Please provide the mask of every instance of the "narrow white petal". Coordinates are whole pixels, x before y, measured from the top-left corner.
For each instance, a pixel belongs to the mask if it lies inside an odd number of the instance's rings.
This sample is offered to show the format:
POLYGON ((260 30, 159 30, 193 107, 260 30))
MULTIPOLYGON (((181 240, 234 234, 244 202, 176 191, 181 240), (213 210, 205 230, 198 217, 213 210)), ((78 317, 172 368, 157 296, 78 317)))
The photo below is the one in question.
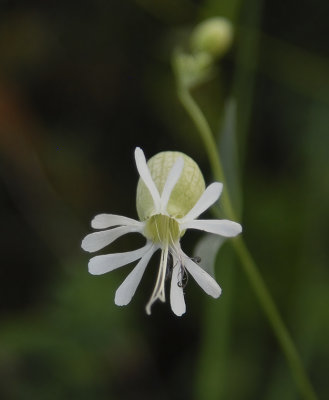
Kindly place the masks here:
POLYGON ((139 226, 142 224, 141 222, 124 216, 109 214, 100 214, 95 216, 91 223, 92 228, 97 229, 104 229, 119 225, 122 226, 139 226))
POLYGON ((179 157, 174 164, 169 173, 162 192, 161 199, 161 210, 162 212, 166 211, 166 208, 171 194, 173 189, 181 176, 184 165, 184 161, 182 157, 179 157))
POLYGON ((207 273, 199 266, 186 256, 184 258, 184 265, 195 280, 204 291, 209 295, 215 298, 219 297, 221 293, 221 289, 217 282, 207 273))
POLYGON ((114 241, 121 236, 126 234, 130 232, 138 232, 143 228, 128 226, 119 227, 104 231, 96 232, 89 234, 83 239, 81 246, 83 250, 90 252, 94 252, 99 250, 108 245, 114 241))
POLYGON ((196 229, 219 235, 226 237, 233 237, 241 233, 242 229, 241 225, 235 222, 228 220, 194 220, 187 222, 180 225, 180 230, 191 229, 196 229))
POLYGON ((98 256, 91 258, 88 265, 88 269, 91 274, 96 275, 100 275, 109 272, 122 266, 130 263, 142 257, 152 246, 152 242, 148 242, 144 247, 130 252, 118 253, 111 254, 98 256))
POLYGON ((130 273, 119 287, 116 292, 115 297, 115 304, 119 306, 123 306, 128 304, 131 300, 134 295, 139 284, 141 280, 147 265, 150 259, 153 254, 158 248, 153 246, 149 249, 136 266, 130 273))
POLYGON ((171 283, 170 292, 170 300, 172 311, 178 316, 179 316, 183 315, 186 311, 186 306, 185 304, 183 288, 178 285, 179 281, 179 276, 181 265, 182 264, 178 263, 176 258, 174 256, 173 262, 173 266, 171 283))
POLYGON ((142 150, 138 147, 135 150, 135 158, 137 169, 141 178, 149 190, 150 193, 154 202, 155 209, 159 211, 160 205, 160 197, 159 192, 153 180, 150 172, 146 162, 145 156, 142 150))
POLYGON ((184 223, 192 220, 196 218, 213 204, 217 201, 222 191, 223 186, 222 183, 216 182, 208 186, 199 199, 195 205, 179 222, 184 223))

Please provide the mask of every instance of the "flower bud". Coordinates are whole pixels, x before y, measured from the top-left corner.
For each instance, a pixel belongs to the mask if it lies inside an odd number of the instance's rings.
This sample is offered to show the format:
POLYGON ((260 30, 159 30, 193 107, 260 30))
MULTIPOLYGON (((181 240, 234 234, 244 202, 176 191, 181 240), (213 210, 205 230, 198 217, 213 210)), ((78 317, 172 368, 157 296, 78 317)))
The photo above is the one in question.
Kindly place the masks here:
POLYGON ((196 27, 192 33, 191 40, 191 47, 194 52, 205 52, 209 54, 214 58, 220 57, 228 50, 232 43, 233 39, 233 28, 231 22, 225 18, 221 17, 215 17, 206 20, 202 22, 196 27))
MULTIPOLYGON (((167 212, 169 216, 179 218, 184 216, 189 212, 199 199, 205 189, 205 184, 203 176, 197 164, 189 157, 183 153, 167 151, 159 153, 152 157, 147 163, 153 180, 160 194, 161 195, 169 173, 177 158, 182 157, 184 161, 184 165, 182 173, 177 183, 173 189, 167 207, 167 212)), ((155 210, 153 201, 149 191, 144 182, 140 179, 137 186, 136 205, 138 215, 140 220, 143 221, 155 214, 155 210)))
POLYGON ((198 85, 203 83, 213 76, 213 71, 212 69, 213 59, 211 55, 204 52, 200 52, 195 54, 189 54, 181 53, 178 55, 176 55, 176 65, 175 65, 177 72, 179 72, 180 81, 185 87, 189 88, 194 87, 198 85))

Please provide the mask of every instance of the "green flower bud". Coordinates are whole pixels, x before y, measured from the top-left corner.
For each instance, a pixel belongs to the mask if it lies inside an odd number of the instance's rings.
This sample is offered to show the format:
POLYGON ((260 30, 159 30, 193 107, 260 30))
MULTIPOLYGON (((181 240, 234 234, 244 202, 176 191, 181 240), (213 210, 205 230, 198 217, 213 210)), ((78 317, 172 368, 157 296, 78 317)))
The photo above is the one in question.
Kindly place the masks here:
POLYGON ((213 72, 212 68, 213 64, 213 58, 210 54, 202 52, 202 53, 191 54, 187 54, 183 53, 176 54, 175 65, 176 69, 179 74, 180 80, 183 85, 188 88, 194 87, 206 81, 213 76, 213 72))
POLYGON ((191 40, 191 47, 194 52, 205 52, 216 58, 220 57, 228 50, 232 43, 233 39, 233 28, 231 22, 225 18, 221 17, 213 17, 215 18, 208 19, 204 21, 197 26, 192 33, 191 40))
MULTIPOLYGON (((191 210, 205 190, 205 184, 203 176, 197 164, 191 158, 184 154, 179 152, 172 152, 168 151, 159 153, 152 157, 147 163, 153 180, 160 194, 161 195, 170 170, 178 157, 182 157, 184 161, 184 165, 182 173, 176 185, 172 191, 166 210, 169 216, 180 218, 184 216, 191 210)), ((153 200, 148 189, 140 178, 137 187, 136 204, 137 212, 140 220, 143 221, 158 213, 155 209, 153 200)))

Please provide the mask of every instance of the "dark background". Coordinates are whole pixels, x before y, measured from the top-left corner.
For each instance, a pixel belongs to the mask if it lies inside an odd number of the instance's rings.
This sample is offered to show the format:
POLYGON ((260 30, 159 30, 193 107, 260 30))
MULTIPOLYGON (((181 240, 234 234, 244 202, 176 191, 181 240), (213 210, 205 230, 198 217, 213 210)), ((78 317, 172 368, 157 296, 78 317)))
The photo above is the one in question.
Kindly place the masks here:
MULTIPOLYGON (((237 124, 243 197, 243 225, 245 239, 296 343, 319 397, 328 398, 328 349, 329 173, 328 164, 329 92, 328 23, 329 3, 324 0, 297 2, 208 0, 202 1, 97 0, 93 1, 1 1, 0 6, 0 179, 1 246, 0 299, 0 397, 4 399, 284 399, 298 399, 295 386, 283 356, 244 274, 227 244, 217 257, 216 276, 224 295, 217 301, 210 299, 191 282, 186 297, 188 312, 182 319, 173 315, 168 304, 155 306, 151 318, 143 312, 154 280, 152 273, 146 275, 130 306, 122 308, 113 305, 114 293, 130 267, 99 277, 90 276, 87 271, 88 256, 80 248, 81 239, 89 232, 89 222, 95 214, 106 212, 135 217, 135 191, 138 178, 132 153, 136 146, 142 147, 147 157, 164 150, 181 150, 198 162, 209 184, 212 180, 208 160, 197 132, 177 100, 170 60, 173 48, 182 42, 193 26, 206 17, 222 15, 231 18, 236 30, 234 46, 218 64, 217 76, 194 93, 205 111, 214 131, 218 133, 225 99, 233 96, 237 102, 237 124)), ((142 242, 129 236, 111 245, 109 252, 130 250, 142 242)), ((183 247, 191 252, 199 235, 190 235, 183 239, 183 247)))

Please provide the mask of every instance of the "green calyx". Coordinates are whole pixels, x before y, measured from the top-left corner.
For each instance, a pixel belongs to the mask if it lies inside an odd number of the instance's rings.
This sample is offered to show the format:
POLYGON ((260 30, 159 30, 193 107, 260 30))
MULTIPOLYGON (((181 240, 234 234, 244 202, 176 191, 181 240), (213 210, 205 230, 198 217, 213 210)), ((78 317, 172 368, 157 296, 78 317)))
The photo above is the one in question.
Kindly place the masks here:
MULTIPOLYGON (((177 158, 182 157, 184 161, 184 165, 182 173, 177 183, 173 189, 166 208, 166 213, 169 217, 176 218, 180 218, 186 215, 193 207, 199 199, 205 189, 205 184, 203 176, 197 164, 189 157, 183 153, 167 151, 159 153, 152 157, 147 163, 153 180, 161 196, 161 194, 170 171, 177 158)), ((140 220, 144 221, 153 216, 160 213, 154 208, 154 203, 150 193, 143 181, 140 178, 137 187, 136 204, 137 212, 140 220)))
POLYGON ((144 233, 151 240, 156 243, 174 243, 178 241, 181 235, 180 233, 179 226, 176 220, 165 215, 158 214, 153 216, 148 219, 146 225, 144 233))

